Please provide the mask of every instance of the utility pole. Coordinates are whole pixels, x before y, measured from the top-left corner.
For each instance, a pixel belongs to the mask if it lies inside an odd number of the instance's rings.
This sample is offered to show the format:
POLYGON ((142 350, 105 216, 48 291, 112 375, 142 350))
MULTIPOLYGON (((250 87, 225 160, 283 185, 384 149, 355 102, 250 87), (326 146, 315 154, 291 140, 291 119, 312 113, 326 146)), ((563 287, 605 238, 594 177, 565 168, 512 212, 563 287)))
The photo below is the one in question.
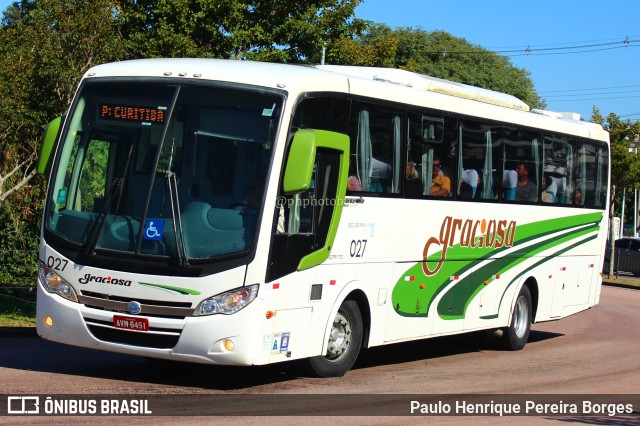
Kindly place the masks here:
POLYGON ((609 260, 608 277, 612 277, 614 273, 615 257, 615 239, 614 212, 614 208, 615 192, 616 188, 615 185, 612 185, 611 190, 609 221, 610 228, 609 235, 609 260))
POLYGON ((624 235, 624 229, 625 209, 625 202, 626 188, 627 187, 623 188, 622 200, 621 211, 621 220, 620 233, 619 238, 622 238, 624 235))

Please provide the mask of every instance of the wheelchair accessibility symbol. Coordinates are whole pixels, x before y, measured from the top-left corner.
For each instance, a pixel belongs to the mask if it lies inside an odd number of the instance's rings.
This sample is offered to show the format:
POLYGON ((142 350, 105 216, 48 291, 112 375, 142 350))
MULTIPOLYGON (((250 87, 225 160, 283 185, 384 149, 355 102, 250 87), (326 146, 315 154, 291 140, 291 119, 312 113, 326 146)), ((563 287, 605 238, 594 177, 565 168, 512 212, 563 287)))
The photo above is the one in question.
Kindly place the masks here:
POLYGON ((148 240, 153 240, 157 241, 162 240, 162 236, 164 228, 164 224, 165 224, 164 220, 154 219, 147 219, 145 222, 143 239, 148 240))

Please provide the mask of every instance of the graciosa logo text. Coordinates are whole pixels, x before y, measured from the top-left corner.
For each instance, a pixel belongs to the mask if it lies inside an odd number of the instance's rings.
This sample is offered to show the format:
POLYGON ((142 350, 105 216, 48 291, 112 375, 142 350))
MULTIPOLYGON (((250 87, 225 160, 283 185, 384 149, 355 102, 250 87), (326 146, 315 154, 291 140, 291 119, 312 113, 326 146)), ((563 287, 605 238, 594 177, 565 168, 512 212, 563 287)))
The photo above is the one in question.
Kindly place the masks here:
POLYGON ((499 220, 471 220, 455 219, 450 216, 446 216, 442 224, 439 237, 430 237, 424 246, 422 267, 426 276, 435 275, 440 269, 447 256, 447 249, 456 245, 467 248, 489 248, 496 249, 502 247, 512 247, 515 238, 516 226, 516 221, 499 220), (437 264, 432 270, 429 266, 428 261, 429 253, 436 254, 439 250, 440 256, 437 264))
POLYGON ((97 276, 89 274, 85 274, 84 277, 80 278, 79 281, 82 284, 87 284, 92 282, 109 284, 125 286, 131 286, 132 281, 128 280, 120 279, 114 277, 108 276, 107 277, 97 276))

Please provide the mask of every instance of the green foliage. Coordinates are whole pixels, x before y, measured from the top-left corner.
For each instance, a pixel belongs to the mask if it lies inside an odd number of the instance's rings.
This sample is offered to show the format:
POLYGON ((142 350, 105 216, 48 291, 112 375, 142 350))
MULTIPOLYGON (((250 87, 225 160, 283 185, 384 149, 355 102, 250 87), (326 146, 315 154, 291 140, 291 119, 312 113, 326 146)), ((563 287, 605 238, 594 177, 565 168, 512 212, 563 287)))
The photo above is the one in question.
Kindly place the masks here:
POLYGON ((36 293, 33 289, 17 288, 12 286, 0 287, 0 327, 31 327, 35 325, 36 303, 36 293))
POLYGON ((11 203, 12 209, 0 208, 0 259, 2 259, 2 267, 0 267, 0 283, 12 283, 35 286, 35 279, 37 272, 39 221, 33 218, 40 218, 41 210, 41 201, 42 197, 38 187, 27 188, 24 192, 31 195, 21 203, 11 203))
POLYGON ((422 29, 406 28, 398 28, 394 30, 383 24, 369 23, 366 31, 361 37, 354 39, 340 39, 330 47, 328 57, 331 62, 337 64, 388 67, 403 69, 510 94, 522 100, 533 108, 544 108, 544 102, 537 94, 527 71, 513 66, 507 58, 470 43, 443 31, 428 32, 422 29))
POLYGON ((131 57, 202 57, 244 59, 278 62, 300 62, 319 59, 323 45, 341 37, 357 34, 364 26, 364 21, 354 18, 354 11, 360 0, 309 0, 302 2, 298 0, 278 0, 266 1, 244 0, 124 0, 115 2, 118 17, 131 57))
POLYGON ((0 283, 15 282, 34 285, 36 276, 39 228, 45 185, 44 179, 36 178, 33 170, 43 126, 53 118, 63 113, 68 107, 79 80, 89 66, 122 58, 125 52, 113 14, 112 0, 24 0, 11 6, 5 12, 0 29, 0 150, 0 264, 0 283))
POLYGON ((106 186, 105 177, 107 175, 109 148, 109 143, 104 141, 92 141, 88 148, 82 170, 82 177, 80 181, 81 207, 82 211, 93 211, 95 200, 105 197, 104 190, 106 186))
POLYGON ((590 121, 601 125, 610 133, 611 151, 611 184, 616 186, 614 205, 616 215, 620 215, 623 191, 626 189, 627 193, 625 210, 628 212, 633 211, 633 189, 640 189, 640 155, 628 151, 632 143, 638 141, 640 137, 640 121, 623 120, 617 115, 611 112, 604 118, 598 108, 594 106, 590 121))

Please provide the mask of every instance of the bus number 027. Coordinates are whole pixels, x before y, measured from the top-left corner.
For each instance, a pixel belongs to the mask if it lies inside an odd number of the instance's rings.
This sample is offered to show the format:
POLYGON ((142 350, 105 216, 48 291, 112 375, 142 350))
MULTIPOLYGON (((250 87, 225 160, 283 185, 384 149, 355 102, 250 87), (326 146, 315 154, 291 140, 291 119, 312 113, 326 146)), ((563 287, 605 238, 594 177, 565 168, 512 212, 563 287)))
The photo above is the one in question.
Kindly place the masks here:
POLYGON ((53 268, 55 270, 64 271, 68 263, 68 261, 63 259, 52 257, 54 256, 49 256, 47 259, 47 265, 49 268, 53 268))
POLYGON ((364 240, 352 240, 350 246, 350 256, 353 257, 363 257, 366 248, 367 240, 363 239, 364 240))

